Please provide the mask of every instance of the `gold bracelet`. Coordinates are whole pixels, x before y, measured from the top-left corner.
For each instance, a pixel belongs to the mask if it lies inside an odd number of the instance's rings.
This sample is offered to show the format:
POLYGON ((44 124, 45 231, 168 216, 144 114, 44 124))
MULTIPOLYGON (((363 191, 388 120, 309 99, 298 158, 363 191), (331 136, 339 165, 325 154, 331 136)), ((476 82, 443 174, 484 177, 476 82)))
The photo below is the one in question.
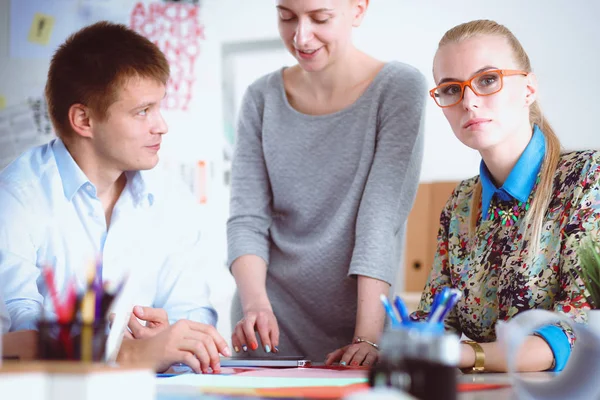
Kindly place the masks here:
POLYGON ((485 354, 483 349, 480 344, 474 341, 470 340, 465 340, 460 343, 468 344, 475 352, 475 361, 474 366, 470 369, 466 369, 462 372, 471 373, 480 373, 485 371, 484 365, 485 363, 485 354))
POLYGON ((375 343, 365 339, 359 337, 355 337, 354 341, 353 339, 353 344, 363 343, 362 342, 369 344, 377 350, 379 350, 379 348, 378 344, 375 343))

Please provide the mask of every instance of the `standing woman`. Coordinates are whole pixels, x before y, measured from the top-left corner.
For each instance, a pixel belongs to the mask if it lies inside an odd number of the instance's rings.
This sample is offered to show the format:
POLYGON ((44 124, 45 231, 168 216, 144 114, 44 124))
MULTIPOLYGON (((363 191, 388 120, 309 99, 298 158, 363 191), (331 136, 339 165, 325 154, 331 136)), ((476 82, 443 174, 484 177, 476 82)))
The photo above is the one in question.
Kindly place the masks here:
POLYGON ((369 0, 277 0, 278 25, 282 41, 298 62, 296 66, 280 69, 257 80, 246 91, 240 115, 232 174, 231 216, 228 222, 228 260, 238 288, 232 309, 232 343, 236 351, 253 353, 259 348, 258 337, 265 353, 276 352, 282 355, 302 355, 314 361, 338 362, 343 365, 370 365, 378 358, 377 342, 384 326, 384 312, 379 299, 380 294, 388 295, 400 265, 405 223, 417 190, 423 146, 422 132, 426 92, 425 79, 415 68, 398 62, 383 63, 355 48, 351 40, 352 29, 360 25, 368 8, 369 0))
MULTIPOLYGON (((482 158, 479 175, 462 182, 454 191, 441 215, 437 252, 433 268, 414 319, 426 319, 431 309, 434 295, 446 286, 459 289, 463 296, 446 320, 448 326, 473 340, 462 343, 460 366, 471 371, 507 371, 505 352, 496 341, 496 321, 506 321, 521 312, 533 309, 546 309, 566 314, 579 323, 585 320, 585 310, 590 308, 583 283, 577 276, 580 268, 577 253, 580 238, 587 232, 600 230, 600 152, 591 150, 563 153, 558 139, 537 103, 538 84, 527 55, 517 38, 504 26, 490 20, 478 20, 459 25, 448 31, 441 40, 434 60, 433 73, 437 86, 430 93, 442 110, 457 138, 465 145, 479 152, 482 158)), ((575 338, 569 328, 559 325, 550 325, 537 330, 520 349, 517 366, 522 371, 561 370, 567 362, 575 338)))

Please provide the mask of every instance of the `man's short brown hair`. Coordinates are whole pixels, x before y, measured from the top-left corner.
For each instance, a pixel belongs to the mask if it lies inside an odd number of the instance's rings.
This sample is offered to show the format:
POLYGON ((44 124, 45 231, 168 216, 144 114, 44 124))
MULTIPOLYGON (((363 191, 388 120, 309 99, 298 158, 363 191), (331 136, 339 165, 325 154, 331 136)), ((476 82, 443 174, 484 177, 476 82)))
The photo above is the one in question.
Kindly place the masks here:
POLYGON ((166 57, 154 43, 124 25, 102 21, 86 27, 70 36, 56 51, 51 61, 45 91, 49 114, 58 136, 64 138, 74 134, 67 115, 72 104, 79 103, 89 107, 94 116, 100 119, 106 118, 109 106, 117 100, 118 90, 130 78, 149 78, 166 85, 170 72, 166 57))

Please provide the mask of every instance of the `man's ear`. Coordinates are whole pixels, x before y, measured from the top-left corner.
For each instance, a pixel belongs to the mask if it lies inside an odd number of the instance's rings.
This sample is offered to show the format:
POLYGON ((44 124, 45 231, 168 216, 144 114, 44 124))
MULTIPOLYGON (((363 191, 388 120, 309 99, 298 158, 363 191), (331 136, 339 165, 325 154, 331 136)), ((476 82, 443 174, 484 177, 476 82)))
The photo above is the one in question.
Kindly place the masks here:
POLYGON ((536 76, 532 71, 526 76, 527 82, 525 102, 526 106, 531 106, 537 99, 538 82, 536 76))
POLYGON ((357 27, 360 26, 364 18, 369 4, 369 0, 354 0, 355 4, 353 6, 354 11, 353 20, 353 27, 357 27))
POLYGON ((90 113, 90 109, 82 104, 77 103, 70 106, 68 113, 69 122, 71 127, 75 133, 83 137, 91 138, 93 136, 92 129, 92 122, 90 113))

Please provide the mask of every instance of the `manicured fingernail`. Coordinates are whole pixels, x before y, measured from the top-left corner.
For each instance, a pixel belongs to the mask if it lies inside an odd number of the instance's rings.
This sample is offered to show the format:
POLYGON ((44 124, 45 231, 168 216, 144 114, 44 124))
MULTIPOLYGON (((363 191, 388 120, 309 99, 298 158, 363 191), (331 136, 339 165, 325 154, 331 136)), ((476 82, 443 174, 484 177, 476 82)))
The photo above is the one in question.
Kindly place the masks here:
POLYGON ((247 352, 248 349, 246 345, 244 345, 246 344, 242 345, 242 348, 244 352, 247 352))
POLYGON ((232 355, 230 348, 228 346, 224 348, 223 353, 226 357, 231 357, 232 355))
POLYGON ((141 306, 137 306, 135 307, 137 312, 140 316, 141 316, 145 315, 144 314, 143 308, 141 306))
POLYGON ((252 343, 251 345, 251 349, 254 351, 258 349, 258 344, 256 343, 252 343))
POLYGON ((358 362, 354 361, 350 364, 353 366, 358 366, 358 362))
POLYGON ((234 349, 236 353, 239 353, 239 347, 235 346, 234 345, 234 349))
POLYGON ((342 366, 346 366, 346 362, 345 361, 341 361, 340 364, 342 366))
POLYGON ((271 351, 271 349, 269 345, 265 345, 265 351, 266 353, 270 353, 271 351))
POLYGON ((279 350, 277 346, 274 346, 274 352, 277 353, 279 352, 279 350))

